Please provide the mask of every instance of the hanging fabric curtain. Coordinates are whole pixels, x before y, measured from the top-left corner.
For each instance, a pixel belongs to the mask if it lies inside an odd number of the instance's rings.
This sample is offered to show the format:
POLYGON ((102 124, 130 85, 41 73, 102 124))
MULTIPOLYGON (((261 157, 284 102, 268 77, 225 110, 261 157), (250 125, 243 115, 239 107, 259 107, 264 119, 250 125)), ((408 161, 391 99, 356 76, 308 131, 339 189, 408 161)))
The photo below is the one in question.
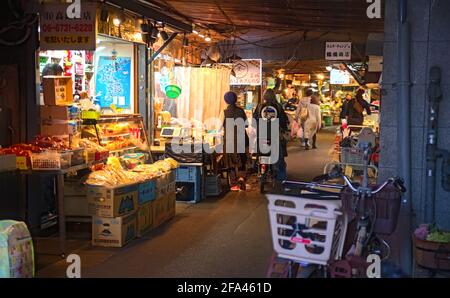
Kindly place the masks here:
POLYGON ((223 99, 223 95, 229 90, 230 76, 230 69, 203 68, 189 67, 176 67, 174 72, 177 80, 181 85, 182 92, 177 101, 178 112, 176 116, 180 119, 192 120, 202 122, 211 118, 219 118, 221 112, 225 109, 226 105, 223 99))

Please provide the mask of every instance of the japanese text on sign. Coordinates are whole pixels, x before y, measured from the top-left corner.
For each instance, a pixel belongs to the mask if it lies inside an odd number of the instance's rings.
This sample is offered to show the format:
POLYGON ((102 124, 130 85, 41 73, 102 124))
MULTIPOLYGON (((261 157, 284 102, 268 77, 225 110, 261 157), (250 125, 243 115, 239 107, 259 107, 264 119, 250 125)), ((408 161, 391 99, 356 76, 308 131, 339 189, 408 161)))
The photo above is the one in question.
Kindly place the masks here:
POLYGON ((326 42, 325 51, 325 59, 328 60, 351 60, 351 56, 352 44, 351 42, 326 42))
POLYGON ((41 50, 95 50, 96 44, 96 7, 95 3, 83 3, 80 8, 79 18, 74 18, 68 15, 68 4, 60 3, 45 3, 41 6, 40 19, 40 38, 41 50))
POLYGON ((233 69, 232 73, 230 77, 230 85, 261 85, 262 79, 262 59, 244 59, 242 60, 238 60, 233 63, 233 69))

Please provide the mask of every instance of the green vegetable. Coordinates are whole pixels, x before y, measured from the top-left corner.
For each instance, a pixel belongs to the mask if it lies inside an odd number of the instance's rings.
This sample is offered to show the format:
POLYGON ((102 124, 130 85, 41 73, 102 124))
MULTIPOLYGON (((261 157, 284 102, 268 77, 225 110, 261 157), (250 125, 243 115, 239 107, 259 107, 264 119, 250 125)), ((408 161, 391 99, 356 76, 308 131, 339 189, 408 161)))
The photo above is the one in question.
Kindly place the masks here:
POLYGON ((450 243, 450 232, 442 232, 437 230, 433 230, 427 237, 426 240, 435 242, 444 243, 450 243))

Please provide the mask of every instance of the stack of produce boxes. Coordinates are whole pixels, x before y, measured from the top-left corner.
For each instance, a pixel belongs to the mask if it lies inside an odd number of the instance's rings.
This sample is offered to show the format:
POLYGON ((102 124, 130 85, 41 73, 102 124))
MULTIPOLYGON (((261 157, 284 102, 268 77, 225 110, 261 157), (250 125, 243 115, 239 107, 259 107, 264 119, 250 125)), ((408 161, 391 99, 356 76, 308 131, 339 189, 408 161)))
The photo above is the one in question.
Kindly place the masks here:
POLYGON ((175 177, 176 165, 168 160, 149 165, 140 165, 131 170, 125 170, 118 165, 108 165, 104 169, 90 173, 87 183, 88 213, 93 216, 92 227, 92 242, 93 246, 121 247, 128 243, 136 237, 142 237, 146 233, 175 216, 175 202, 176 198, 175 177))
POLYGON ((138 202, 138 184, 130 184, 112 188, 104 186, 100 186, 88 185, 87 191, 89 214, 93 216, 92 223, 92 245, 96 246, 113 247, 121 247, 131 241, 137 236, 138 224, 137 220, 138 202))
POLYGON ((156 188, 156 179, 152 179, 139 184, 138 189, 139 192, 138 197, 138 205, 139 203, 138 212, 138 227, 137 236, 141 237, 152 229, 154 224, 154 201, 156 197, 155 186, 156 188))
POLYGON ((175 171, 171 170, 170 172, 164 174, 160 177, 157 178, 156 187, 156 199, 154 203, 154 226, 156 227, 160 225, 169 220, 175 216, 176 193, 175 178, 175 171))

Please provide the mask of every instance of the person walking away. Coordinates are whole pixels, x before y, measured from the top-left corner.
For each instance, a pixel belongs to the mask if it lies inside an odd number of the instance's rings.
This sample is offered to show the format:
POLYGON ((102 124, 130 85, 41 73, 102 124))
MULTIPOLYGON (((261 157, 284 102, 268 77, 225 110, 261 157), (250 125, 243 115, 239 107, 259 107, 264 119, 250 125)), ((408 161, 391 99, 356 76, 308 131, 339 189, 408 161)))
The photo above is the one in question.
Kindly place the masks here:
POLYGON ((302 135, 303 133, 301 140, 304 147, 306 148, 305 133, 305 123, 309 116, 308 106, 311 102, 311 98, 313 94, 313 90, 309 89, 305 91, 305 97, 301 98, 299 102, 294 119, 299 123, 301 128, 302 128, 302 135))
POLYGON ((345 114, 347 121, 347 125, 354 125, 361 126, 364 121, 364 117, 363 113, 365 109, 369 116, 371 113, 370 104, 364 100, 363 95, 366 92, 362 89, 359 89, 355 97, 348 102, 345 110, 345 114))
POLYGON ((244 110, 236 105, 237 99, 236 93, 230 91, 224 94, 224 99, 228 106, 223 112, 223 119, 222 123, 224 134, 224 146, 225 160, 228 168, 237 168, 238 172, 238 179, 236 185, 232 186, 232 190, 246 190, 246 176, 247 170, 246 166, 247 162, 247 155, 249 144, 249 139, 245 128, 248 126, 247 117, 244 110), (227 131, 227 127, 226 123, 228 120, 233 121, 234 125, 233 126, 234 131, 227 131), (237 142, 241 142, 245 141, 245 152, 238 152, 239 147, 237 142), (245 125, 243 126, 237 125, 236 120, 241 119, 245 125), (232 148, 230 152, 227 148, 227 144, 232 141, 232 148), (237 139, 244 134, 245 140, 241 140, 237 139))
POLYGON ((311 103, 307 105, 309 117, 305 122, 305 149, 308 150, 309 148, 309 143, 308 141, 312 139, 312 148, 315 149, 317 148, 316 143, 317 137, 317 133, 320 129, 322 125, 322 121, 320 109, 320 101, 318 95, 313 95, 311 98, 311 103))
POLYGON ((283 108, 278 102, 276 98, 276 95, 273 89, 267 89, 263 95, 263 102, 258 105, 255 110, 253 114, 253 124, 256 129, 257 133, 257 138, 259 139, 260 132, 258 128, 258 124, 261 118, 268 121, 267 130, 268 128, 267 137, 272 141, 271 144, 272 148, 277 145, 279 146, 279 157, 277 163, 273 165, 277 172, 275 178, 279 184, 287 179, 287 177, 285 157, 287 157, 287 137, 288 133, 289 121, 288 117, 283 108), (271 121, 264 116, 264 112, 268 107, 276 111, 276 116, 279 120, 279 134, 278 138, 272 137, 270 133, 271 129, 270 125, 271 121))

